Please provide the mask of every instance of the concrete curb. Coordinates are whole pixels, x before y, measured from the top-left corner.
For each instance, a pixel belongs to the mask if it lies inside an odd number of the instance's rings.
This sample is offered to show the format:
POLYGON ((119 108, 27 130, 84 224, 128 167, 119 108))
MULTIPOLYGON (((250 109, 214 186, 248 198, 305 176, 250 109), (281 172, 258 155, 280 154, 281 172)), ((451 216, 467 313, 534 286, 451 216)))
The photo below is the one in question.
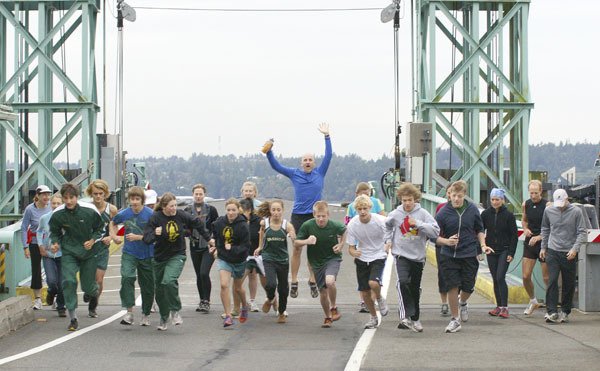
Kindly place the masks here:
MULTIPOLYGON (((507 274, 507 282, 509 289, 509 304, 525 304, 529 303, 529 297, 526 291, 518 279, 513 276, 514 275, 507 274)), ((495 298, 492 279, 488 271, 481 270, 482 266, 480 266, 475 287, 476 292, 489 299, 491 303, 495 303, 495 298)), ((436 267, 437 267, 437 262, 435 254, 435 246, 428 243, 426 250, 426 258, 429 263, 436 267)))
POLYGON ((34 317, 33 309, 31 303, 30 298, 26 296, 18 296, 16 297, 12 297, 0 302, 0 338, 13 331, 15 331, 19 328, 33 321, 34 317))

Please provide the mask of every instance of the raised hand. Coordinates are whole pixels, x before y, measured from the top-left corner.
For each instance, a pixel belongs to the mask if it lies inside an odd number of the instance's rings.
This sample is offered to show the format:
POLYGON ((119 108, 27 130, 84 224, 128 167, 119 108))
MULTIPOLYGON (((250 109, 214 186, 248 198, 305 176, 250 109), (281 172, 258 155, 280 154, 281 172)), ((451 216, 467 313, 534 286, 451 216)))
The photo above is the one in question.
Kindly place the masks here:
POLYGON ((329 125, 326 123, 321 123, 319 126, 318 130, 324 135, 327 136, 329 136, 329 125))

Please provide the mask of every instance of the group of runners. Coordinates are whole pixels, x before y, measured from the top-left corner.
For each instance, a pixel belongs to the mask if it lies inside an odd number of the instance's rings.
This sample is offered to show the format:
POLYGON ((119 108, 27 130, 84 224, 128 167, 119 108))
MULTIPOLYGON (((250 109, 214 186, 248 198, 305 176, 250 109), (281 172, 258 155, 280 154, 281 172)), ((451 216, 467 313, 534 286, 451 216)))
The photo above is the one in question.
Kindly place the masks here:
MULTIPOLYGON (((215 208, 205 202, 207 188, 200 183, 193 187, 193 205, 178 211, 176 197, 168 191, 158 199, 155 191, 134 187, 128 190, 128 207, 119 211, 106 201, 110 194, 107 183, 98 178, 85 189, 93 203, 80 202, 78 186, 66 182, 55 196, 45 184, 37 188, 35 201, 26 208, 22 226, 25 254, 32 262, 32 288, 35 294, 34 309, 41 309, 41 270, 38 264, 43 260, 48 286, 46 301, 50 306, 55 302, 59 317, 69 317, 68 331, 77 330, 77 272, 90 317, 95 317, 111 242, 124 243, 121 258, 121 304, 127 311, 120 323, 124 325, 134 325, 135 287, 136 278, 141 291, 142 311, 139 325, 148 326, 155 299, 160 317, 158 330, 166 330, 169 324, 182 325, 178 281, 186 260, 186 238, 189 238, 190 254, 196 274, 200 301, 196 311, 209 314, 211 293, 210 269, 216 260, 219 275, 224 327, 246 322, 250 311, 261 311, 255 301, 259 281, 266 292, 266 299, 261 308, 266 314, 272 309, 277 312, 277 323, 286 323, 288 295, 297 298, 302 251, 306 249, 311 297, 319 297, 324 315, 323 328, 331 327, 342 315, 337 305, 336 281, 345 244, 354 260, 362 310, 371 314, 364 328, 372 329, 380 325, 376 310, 384 317, 390 310, 381 292, 383 271, 390 252, 397 272, 399 328, 421 332, 420 309, 421 283, 428 241, 435 242, 440 293, 443 301, 441 314, 452 316, 444 332, 456 333, 468 319, 468 300, 474 289, 480 259, 486 254, 493 281, 497 306, 488 314, 508 319, 508 290, 505 276, 517 248, 517 228, 514 215, 506 208, 504 190, 492 189, 489 208, 481 214, 476 205, 466 199, 468 187, 464 181, 456 181, 447 188, 448 202, 437 209, 435 217, 420 206, 421 192, 414 184, 404 183, 396 190, 400 205, 386 216, 380 201, 370 195, 369 185, 360 182, 344 223, 330 220, 328 203, 322 200, 323 182, 333 155, 328 124, 318 126, 325 139, 325 155, 320 165, 316 166, 314 154, 303 154, 300 168, 285 167, 278 162, 272 150, 273 141, 268 141, 263 149, 272 168, 290 179, 295 191, 290 222, 283 218, 284 206, 281 200, 258 201, 256 184, 249 182, 242 184, 241 199, 231 198, 225 201, 225 215, 219 216, 215 208), (249 301, 244 286, 245 278, 249 277, 249 301), (288 240, 294 246, 288 254, 288 240)), ((546 321, 558 323, 568 321, 574 291, 576 255, 587 234, 581 211, 569 203, 565 190, 557 190, 548 208, 542 196, 541 183, 534 181, 528 186, 531 198, 523 204, 523 227, 526 237, 523 264, 524 285, 532 299, 524 314, 531 314, 538 306, 531 282, 531 273, 536 260, 544 261, 543 270, 547 272, 546 321), (562 274, 562 302, 558 312, 558 274, 562 274)))

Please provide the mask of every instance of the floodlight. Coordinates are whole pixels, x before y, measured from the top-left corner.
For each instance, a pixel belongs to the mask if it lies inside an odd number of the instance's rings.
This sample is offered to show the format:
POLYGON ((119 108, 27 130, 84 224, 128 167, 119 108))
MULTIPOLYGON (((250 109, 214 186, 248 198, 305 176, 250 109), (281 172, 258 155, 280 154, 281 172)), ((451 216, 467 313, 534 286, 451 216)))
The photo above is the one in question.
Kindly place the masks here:
POLYGON ((394 19, 395 16, 398 11, 399 13, 400 7, 400 1, 402 0, 393 0, 393 3, 389 5, 385 8, 382 11, 380 16, 381 22, 386 23, 394 19))

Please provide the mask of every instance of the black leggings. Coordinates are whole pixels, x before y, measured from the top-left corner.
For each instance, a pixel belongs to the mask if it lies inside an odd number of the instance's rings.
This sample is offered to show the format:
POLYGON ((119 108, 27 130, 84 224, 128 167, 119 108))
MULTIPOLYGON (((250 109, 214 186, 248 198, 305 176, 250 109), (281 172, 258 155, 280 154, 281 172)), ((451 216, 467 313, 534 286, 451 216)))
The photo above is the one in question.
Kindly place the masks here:
POLYGON ((273 300, 275 296, 275 291, 276 287, 279 295, 279 301, 278 308, 279 314, 283 314, 287 306, 287 300, 289 292, 288 274, 289 272, 289 264, 283 264, 272 261, 263 261, 264 267, 265 268, 266 284, 265 288, 268 300, 273 300))
POLYGON ((196 275, 196 280, 197 288, 201 301, 210 301, 211 289, 210 270, 214 262, 214 257, 208 252, 208 248, 200 251, 191 251, 190 253, 196 275))
POLYGON ((31 282, 31 289, 38 290, 42 288, 41 263, 42 259, 39 248, 38 244, 31 243, 29 246, 30 258, 32 271, 31 282))
POLYGON ((509 265, 507 261, 508 251, 506 250, 499 253, 487 255, 487 260, 489 269, 493 280, 493 284, 497 307, 504 307, 508 306, 508 287, 506 281, 506 275, 509 265))

